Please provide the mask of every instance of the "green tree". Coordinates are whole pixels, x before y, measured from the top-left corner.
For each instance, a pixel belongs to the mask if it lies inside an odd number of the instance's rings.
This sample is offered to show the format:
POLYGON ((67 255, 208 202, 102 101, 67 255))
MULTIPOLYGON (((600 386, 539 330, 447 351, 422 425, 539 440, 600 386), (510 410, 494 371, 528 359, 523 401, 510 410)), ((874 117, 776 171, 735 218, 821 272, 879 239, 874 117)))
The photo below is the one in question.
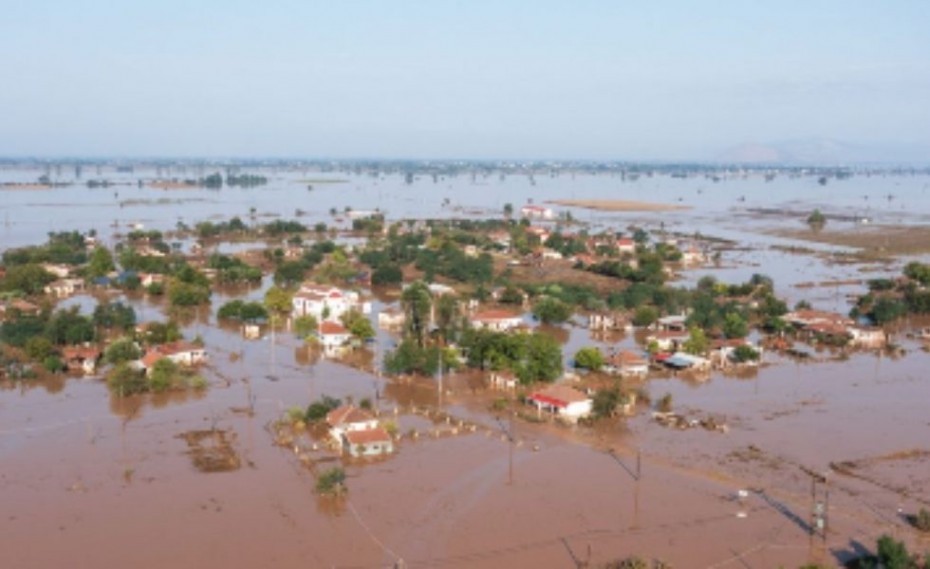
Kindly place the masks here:
POLYGON ((308 406, 304 414, 304 419, 308 422, 317 422, 325 419, 328 413, 341 405, 341 400, 325 395, 323 395, 319 400, 312 403, 308 406))
POLYGON ((505 218, 509 219, 513 216, 514 208, 512 204, 508 202, 504 204, 503 209, 503 214, 505 218))
POLYGON ((355 310, 349 310, 341 316, 342 323, 353 336, 363 341, 367 341, 375 336, 375 331, 369 319, 359 311, 355 310))
POLYGON ((96 334, 91 319, 79 313, 79 307, 75 306, 65 310, 57 311, 50 319, 46 326, 45 335, 50 341, 57 345, 74 345, 94 341, 96 334))
POLYGON ((648 306, 640 306, 636 311, 632 319, 632 325, 639 327, 644 327, 649 326, 658 320, 658 312, 654 307, 648 306))
POLYGON ((886 569, 912 569, 914 566, 910 555, 904 543, 896 540, 889 535, 882 535, 877 542, 877 558, 882 567, 886 569))
POLYGON ((423 347, 429 330, 430 318, 432 306, 432 298, 428 287, 423 281, 417 281, 408 286, 401 294, 401 305, 405 313, 405 320, 406 332, 414 339, 418 346, 423 347))
POLYGON ((24 349, 28 357, 32 360, 38 362, 42 362, 49 357, 56 353, 55 346, 46 338, 42 336, 35 336, 28 339, 25 344, 24 349))
POLYGON ((548 335, 539 333, 525 335, 526 343, 526 359, 518 365, 516 372, 521 382, 528 383, 540 381, 545 382, 551 382, 555 380, 562 374, 563 366, 561 347, 555 339, 548 335))
POLYGON ((576 367, 597 371, 604 365, 604 359, 599 349, 595 347, 584 347, 579 350, 576 353, 574 358, 576 367))
POLYGON ((25 265, 12 266, 8 267, 5 278, 0 282, 2 286, 2 290, 12 292, 20 292, 27 295, 42 294, 46 285, 56 280, 55 276, 47 271, 41 266, 37 264, 23 264, 25 265))
POLYGON ((141 356, 141 351, 134 341, 130 338, 120 338, 111 343, 106 349, 104 353, 104 361, 109 364, 113 365, 117 365, 121 363, 136 360, 141 356))
POLYGON ((759 352, 749 345, 740 345, 735 348, 732 354, 732 359, 738 363, 742 363, 759 360, 760 356, 759 352))
POLYGON ((92 279, 104 276, 115 270, 115 266, 112 253, 106 248, 102 246, 97 246, 91 255, 87 271, 87 276, 92 279))
POLYGON ((282 316, 290 313, 292 309, 292 294, 286 290, 272 285, 265 294, 263 301, 264 305, 273 316, 282 316))
POLYGON ((318 329, 319 325, 317 319, 311 315, 305 315, 295 318, 293 323, 295 335, 299 338, 305 338, 315 333, 318 329))
POLYGON ((107 381, 108 385, 113 392, 118 395, 123 396, 146 392, 149 388, 143 371, 135 370, 129 363, 125 362, 117 365, 107 376, 107 381))
POLYGON ((533 315, 540 321, 547 324, 556 324, 564 322, 570 318, 572 313, 571 306, 553 297, 547 296, 538 301, 533 307, 533 315))
POLYGON ((692 326, 689 330, 689 338, 684 342, 683 349, 686 353, 694 355, 702 355, 707 352, 709 344, 708 340, 704 331, 696 326, 692 326))
POLYGON ((621 396, 620 389, 615 386, 610 388, 600 389, 595 392, 592 403, 592 411, 595 417, 600 418, 609 418, 615 416, 617 408, 621 402, 621 396))
POLYGON ((724 318, 723 331, 726 338, 745 338, 748 334, 748 325, 745 319, 742 315, 735 311, 733 312, 728 312, 724 318))
POLYGON ((399 265, 388 263, 376 267, 372 273, 371 278, 372 285, 379 286, 393 285, 400 284, 403 280, 403 272, 399 265))
POLYGON ((178 378, 179 370, 177 364, 169 358, 161 358, 155 362, 150 373, 149 382, 151 389, 156 392, 164 392, 174 387, 178 378))

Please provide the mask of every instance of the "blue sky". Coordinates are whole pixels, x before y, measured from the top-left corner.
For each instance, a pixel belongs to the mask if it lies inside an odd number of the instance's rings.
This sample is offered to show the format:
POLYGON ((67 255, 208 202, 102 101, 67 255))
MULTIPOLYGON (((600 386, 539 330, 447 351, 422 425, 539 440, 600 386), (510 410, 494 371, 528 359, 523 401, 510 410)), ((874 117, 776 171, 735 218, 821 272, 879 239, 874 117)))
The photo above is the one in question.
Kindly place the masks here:
POLYGON ((4 0, 0 25, 0 155, 249 156, 482 158, 707 159, 736 144, 824 137, 877 149, 930 149, 930 6, 921 1, 637 2, 597 1, 252 1, 222 0, 137 2, 4 0))

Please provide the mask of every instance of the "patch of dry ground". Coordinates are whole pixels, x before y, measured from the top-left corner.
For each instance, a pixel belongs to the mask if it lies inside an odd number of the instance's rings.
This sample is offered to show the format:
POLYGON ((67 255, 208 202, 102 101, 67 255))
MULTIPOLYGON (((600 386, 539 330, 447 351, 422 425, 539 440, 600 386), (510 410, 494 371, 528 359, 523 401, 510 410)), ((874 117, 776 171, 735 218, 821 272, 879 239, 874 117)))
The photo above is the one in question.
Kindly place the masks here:
POLYGON ((840 230, 823 229, 817 230, 808 228, 796 229, 781 229, 771 232, 777 236, 806 241, 860 249, 864 252, 887 255, 917 254, 930 252, 930 226, 904 226, 874 225, 872 226, 858 226, 852 229, 840 230))
POLYGON ((690 206, 628 200, 581 199, 569 199, 565 200, 554 200, 546 202, 557 205, 607 211, 645 212, 690 210, 690 206))

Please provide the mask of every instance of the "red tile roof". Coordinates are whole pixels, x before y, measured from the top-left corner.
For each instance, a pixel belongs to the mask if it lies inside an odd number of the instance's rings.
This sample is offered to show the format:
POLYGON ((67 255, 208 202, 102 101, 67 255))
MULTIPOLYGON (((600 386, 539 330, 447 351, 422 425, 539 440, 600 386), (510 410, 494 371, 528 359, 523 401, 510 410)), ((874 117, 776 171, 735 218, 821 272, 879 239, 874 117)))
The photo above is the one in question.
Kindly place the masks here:
POLYGON ((346 424, 355 423, 362 423, 374 420, 374 416, 368 412, 351 405, 344 405, 329 412, 326 417, 326 423, 333 427, 346 424))
POLYGON ((528 398, 541 403, 562 408, 567 407, 572 403, 582 402, 591 399, 586 394, 574 388, 563 385, 554 385, 542 391, 534 393, 528 398))
POLYGON ((344 326, 338 323, 330 321, 323 321, 319 326, 319 331, 321 335, 344 335, 349 333, 344 326))
POLYGON ((354 431, 350 431, 344 434, 347 440, 351 445, 365 445, 373 443, 386 442, 390 442, 391 438, 385 429, 379 427, 372 429, 354 431))

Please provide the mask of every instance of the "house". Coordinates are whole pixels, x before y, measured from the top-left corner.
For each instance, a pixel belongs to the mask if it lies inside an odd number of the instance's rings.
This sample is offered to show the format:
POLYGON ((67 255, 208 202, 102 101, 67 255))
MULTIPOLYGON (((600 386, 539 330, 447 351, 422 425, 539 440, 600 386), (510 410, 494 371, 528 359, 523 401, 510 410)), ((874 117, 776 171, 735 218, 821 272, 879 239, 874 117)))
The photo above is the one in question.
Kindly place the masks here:
POLYGON ((579 419, 587 416, 592 412, 593 400, 586 394, 572 387, 565 385, 555 385, 534 393, 527 398, 528 403, 535 405, 539 413, 545 411, 571 423, 576 423, 579 419))
POLYGON ((527 227, 525 231, 527 235, 534 236, 538 237, 540 243, 545 243, 551 235, 549 230, 545 228, 536 226, 527 227))
POLYGON ((352 457, 370 456, 393 453, 393 441, 389 433, 379 425, 378 420, 369 412, 350 405, 344 405, 329 412, 326 417, 326 421, 330 428, 330 435, 337 448, 347 450, 352 457))
POLYGON ((615 244, 616 248, 619 253, 635 253, 636 249, 636 244, 633 239, 625 238, 621 238, 616 240, 615 244))
POLYGON ((331 351, 335 350, 343 346, 349 342, 351 335, 347 329, 339 323, 330 321, 324 321, 319 324, 318 335, 321 344, 324 350, 331 351))
POLYGON ((588 328, 591 330, 607 331, 616 330, 627 330, 631 328, 630 320, 623 313, 617 312, 605 312, 591 313, 588 319, 588 328))
POLYGON ((704 263, 706 261, 706 257, 702 250, 694 245, 692 245, 682 250, 682 255, 681 262, 685 265, 696 265, 704 263))
POLYGON ((492 309, 478 312, 470 318, 470 322, 473 328, 480 329, 487 329, 500 332, 512 330, 522 325, 523 320, 521 315, 507 310, 497 309, 492 309))
MULTIPOLYGON (((747 338, 733 338, 731 339, 718 339, 711 341, 709 358, 712 365, 721 368, 725 368, 735 361, 735 354, 738 347, 745 346, 750 348, 758 354, 760 359, 763 352, 763 347, 753 345, 747 338)), ((757 365, 759 360, 743 362, 748 365, 757 365)))
POLYGON ((348 451, 351 456, 357 458, 361 457, 378 456, 393 453, 393 440, 388 432, 383 427, 377 427, 372 429, 347 432, 344 436, 344 446, 348 451))
POLYGON ((403 327, 406 321, 406 317, 404 311, 397 307, 389 307, 380 311, 378 315, 378 326, 383 329, 398 329, 403 327))
POLYGON ((527 204, 522 207, 520 211, 522 217, 540 219, 552 219, 555 217, 553 209, 531 204, 527 204))
POLYGON ((647 345, 655 343, 656 347, 661 351, 673 351, 678 349, 691 337, 688 331, 666 330, 661 330, 653 333, 646 337, 646 341, 647 345))
POLYGON ((806 329, 816 324, 828 324, 834 327, 846 327, 852 324, 851 320, 837 313, 828 312, 808 309, 803 309, 787 313, 782 318, 787 322, 801 329, 806 329))
POLYGON ((195 366, 206 362, 207 358, 206 352, 204 348, 184 341, 180 341, 163 344, 152 348, 141 358, 141 365, 149 374, 157 361, 161 359, 166 358, 177 364, 185 366, 195 366))
POLYGON ((95 373, 98 362, 102 355, 101 350, 95 347, 87 346, 78 346, 76 347, 66 347, 62 349, 62 358, 66 367, 70 371, 81 372, 87 375, 91 375, 95 373))
POLYGON ((46 263, 42 263, 42 268, 49 273, 53 274, 55 276, 60 279, 66 278, 70 276, 71 269, 70 265, 46 263))
POLYGON ((140 256, 151 257, 166 257, 166 253, 160 249, 147 245, 142 245, 136 248, 136 254, 140 256))
POLYGON ((137 275, 139 279, 141 286, 145 287, 149 287, 154 284, 164 284, 165 280, 165 275, 161 274, 153 273, 145 273, 141 272, 137 275))
POLYGON ((687 328, 686 323, 686 316, 682 315, 672 315, 659 318, 656 322, 656 326, 659 330, 674 331, 686 331, 687 328))
POLYGON ((669 357, 664 359, 663 363, 668 367, 678 370, 687 370, 706 371, 711 368, 711 363, 708 359, 698 356, 681 352, 676 352, 669 357))
POLYGON ((510 370, 500 370, 498 371, 492 371, 488 377, 488 382, 491 387, 495 389, 510 390, 515 389, 518 384, 518 378, 510 370))
POLYGON ((630 351, 624 350, 607 357, 604 368, 606 372, 623 376, 636 377, 644 377, 648 375, 649 367, 648 361, 637 354, 630 351))
POLYGON ((41 310, 40 307, 30 302, 20 299, 15 299, 5 304, 0 304, 0 315, 4 318, 10 314, 17 313, 23 316, 35 316, 39 314, 41 310))
POLYGON ((351 310, 356 310, 367 315, 370 311, 370 303, 362 302, 358 293, 351 291, 345 291, 333 286, 306 283, 292 297, 292 316, 297 317, 311 315, 320 322, 327 320, 336 321, 345 313, 351 310))
POLYGON ((854 346, 869 349, 876 349, 884 347, 887 342, 887 336, 882 328, 876 327, 854 326, 850 326, 847 330, 851 337, 851 342, 854 346))
POLYGON ((80 279, 70 278, 65 278, 63 279, 59 279, 45 286, 43 291, 47 294, 52 295, 58 298, 62 298, 67 297, 84 290, 84 281, 80 279))
POLYGON ((353 405, 343 405, 330 411, 326 416, 326 422, 330 427, 330 433, 337 444, 341 445, 343 441, 342 437, 346 432, 358 430, 367 430, 376 428, 379 426, 376 418, 370 413, 353 405))
POLYGON ((549 248, 543 248, 539 254, 540 257, 544 260, 559 260, 563 258, 562 253, 553 249, 549 248))

